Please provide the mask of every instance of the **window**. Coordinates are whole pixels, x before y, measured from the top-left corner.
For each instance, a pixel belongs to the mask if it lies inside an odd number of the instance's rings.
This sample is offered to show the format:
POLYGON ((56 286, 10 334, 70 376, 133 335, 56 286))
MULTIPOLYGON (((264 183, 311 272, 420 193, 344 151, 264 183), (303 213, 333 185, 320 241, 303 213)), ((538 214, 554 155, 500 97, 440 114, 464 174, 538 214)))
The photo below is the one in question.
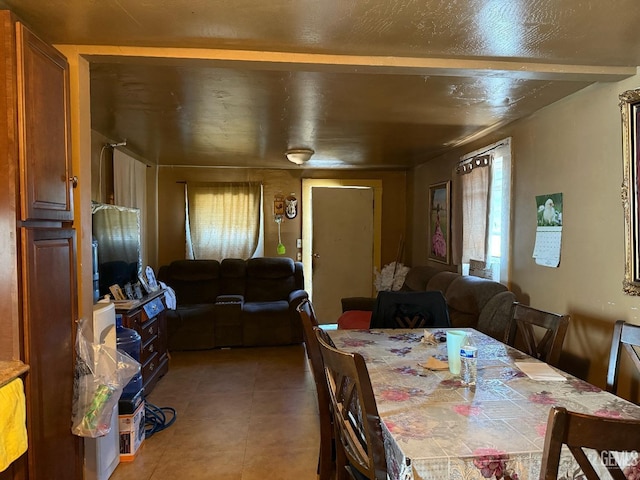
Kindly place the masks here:
POLYGON ((263 235, 262 220, 262 188, 261 184, 243 183, 189 183, 185 188, 185 208, 186 259, 201 259, 248 258, 262 254, 262 239, 263 235))
POLYGON ((475 260, 485 267, 478 274, 503 283, 508 282, 510 241, 509 236, 510 221, 511 169, 510 138, 463 156, 456 170, 462 177, 460 184, 462 191, 462 258, 463 274, 468 274, 470 261, 475 260))

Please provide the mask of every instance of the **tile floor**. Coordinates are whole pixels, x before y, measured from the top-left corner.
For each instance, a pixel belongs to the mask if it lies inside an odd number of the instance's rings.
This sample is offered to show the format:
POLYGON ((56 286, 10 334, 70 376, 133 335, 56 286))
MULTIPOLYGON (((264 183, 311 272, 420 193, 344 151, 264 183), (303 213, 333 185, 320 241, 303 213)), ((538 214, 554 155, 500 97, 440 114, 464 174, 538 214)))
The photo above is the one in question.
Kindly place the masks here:
POLYGON ((255 480, 315 480, 319 440, 319 430, 315 387, 302 344, 297 346, 216 350, 193 352, 172 352, 169 373, 156 385, 147 400, 159 407, 168 406, 177 409, 177 418, 173 425, 145 440, 135 460, 129 463, 121 463, 110 478, 114 480, 168 480, 172 479, 255 480))

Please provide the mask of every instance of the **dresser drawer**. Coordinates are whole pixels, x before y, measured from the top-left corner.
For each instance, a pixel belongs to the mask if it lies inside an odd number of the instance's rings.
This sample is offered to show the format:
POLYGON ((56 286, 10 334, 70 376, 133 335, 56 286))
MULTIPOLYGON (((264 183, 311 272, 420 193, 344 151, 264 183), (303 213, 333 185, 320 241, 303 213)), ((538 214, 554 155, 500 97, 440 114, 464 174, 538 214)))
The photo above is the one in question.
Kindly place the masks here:
POLYGON ((146 342, 142 344, 141 351, 141 361, 140 363, 144 365, 150 357, 158 352, 159 344, 157 336, 154 336, 146 342))
POLYGON ((123 322, 123 326, 137 331, 139 334, 140 330, 143 320, 142 315, 142 311, 140 310, 132 314, 125 315, 124 314, 122 318, 123 322))
POLYGON ((160 365, 160 358, 157 352, 155 352, 149 356, 145 363, 143 363, 142 371, 143 381, 146 382, 154 373, 160 365))
POLYGON ((143 345, 147 343, 153 337, 158 335, 159 322, 156 316, 142 325, 140 327, 138 331, 141 337, 141 341, 143 345))

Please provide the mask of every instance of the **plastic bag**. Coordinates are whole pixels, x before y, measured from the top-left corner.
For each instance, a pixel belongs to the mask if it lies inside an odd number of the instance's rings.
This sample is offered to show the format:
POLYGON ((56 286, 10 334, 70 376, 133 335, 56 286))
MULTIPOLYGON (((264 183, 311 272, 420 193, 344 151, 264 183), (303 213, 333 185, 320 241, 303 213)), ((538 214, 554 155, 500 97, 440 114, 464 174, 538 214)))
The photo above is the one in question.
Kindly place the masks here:
POLYGON ((140 363, 125 353, 109 347, 103 344, 97 344, 88 340, 85 335, 86 324, 84 319, 79 319, 76 340, 76 360, 74 384, 74 393, 72 413, 72 433, 79 436, 95 438, 108 434, 110 430, 112 413, 126 384, 139 372, 141 367, 140 363))

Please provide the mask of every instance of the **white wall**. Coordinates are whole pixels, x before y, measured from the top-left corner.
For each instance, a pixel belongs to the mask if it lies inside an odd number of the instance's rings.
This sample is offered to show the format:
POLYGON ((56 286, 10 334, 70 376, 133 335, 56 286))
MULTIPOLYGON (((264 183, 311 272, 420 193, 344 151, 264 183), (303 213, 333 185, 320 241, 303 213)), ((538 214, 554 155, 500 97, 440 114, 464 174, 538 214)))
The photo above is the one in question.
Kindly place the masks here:
MULTIPOLYGON (((571 325, 565 342, 562 363, 563 368, 599 386, 604 386, 613 323, 619 318, 640 325, 640 297, 627 296, 622 290, 624 274, 624 223, 621 199, 622 167, 622 131, 618 95, 626 90, 640 87, 640 75, 622 82, 593 85, 520 121, 439 159, 447 168, 432 162, 422 165, 414 171, 413 230, 413 265, 424 263, 419 241, 426 211, 421 207, 428 184, 442 180, 443 174, 463 154, 508 136, 512 136, 513 184, 511 287, 521 301, 540 309, 571 314, 571 325), (549 268, 536 265, 532 256, 536 230, 535 195, 563 192, 563 231, 560 267, 549 268)), ((625 376, 620 394, 638 401, 640 397, 637 377, 630 381, 631 370, 624 366, 625 376)))

